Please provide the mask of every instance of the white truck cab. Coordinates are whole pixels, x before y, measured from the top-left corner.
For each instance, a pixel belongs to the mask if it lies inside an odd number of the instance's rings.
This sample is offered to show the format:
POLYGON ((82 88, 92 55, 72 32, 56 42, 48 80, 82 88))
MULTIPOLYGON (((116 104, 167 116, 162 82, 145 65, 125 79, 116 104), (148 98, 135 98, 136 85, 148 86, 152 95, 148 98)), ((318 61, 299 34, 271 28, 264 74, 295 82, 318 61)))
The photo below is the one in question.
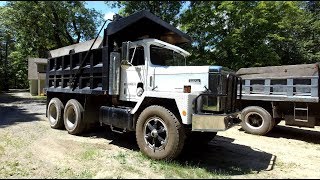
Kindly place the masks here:
MULTIPOLYGON (((234 118, 237 112, 231 114, 217 115, 214 117, 217 119, 215 123, 207 123, 212 121, 213 115, 210 119, 207 114, 200 118, 194 114, 194 100, 201 94, 205 92, 210 92, 210 83, 209 74, 216 73, 223 70, 221 66, 186 66, 186 57, 191 54, 181 48, 162 41, 157 39, 145 39, 133 42, 125 42, 123 46, 127 48, 127 52, 128 58, 123 52, 120 68, 120 77, 119 100, 126 101, 137 102, 133 109, 129 112, 134 115, 146 98, 156 98, 171 99, 175 102, 183 124, 193 124, 192 129, 196 131, 214 131, 225 130, 231 127, 230 121, 234 118), (192 119, 202 119, 197 123, 192 123, 192 119), (224 119, 228 116, 227 120, 224 119)), ((209 106, 218 113, 221 111, 220 109, 225 100, 219 97, 199 97, 198 112, 209 106), (207 104, 203 107, 204 98, 207 104)), ((221 78, 222 74, 216 75, 221 78)))

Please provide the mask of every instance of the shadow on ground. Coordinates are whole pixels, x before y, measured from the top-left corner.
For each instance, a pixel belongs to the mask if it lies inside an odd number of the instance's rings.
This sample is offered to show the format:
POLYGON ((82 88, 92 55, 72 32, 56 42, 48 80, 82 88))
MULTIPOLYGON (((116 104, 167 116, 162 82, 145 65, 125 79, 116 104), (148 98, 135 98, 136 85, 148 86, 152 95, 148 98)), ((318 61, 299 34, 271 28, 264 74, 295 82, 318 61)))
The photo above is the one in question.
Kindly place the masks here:
MULTIPOLYGON (((253 149, 250 147, 233 143, 234 139, 232 139, 220 136, 217 135, 213 140, 206 145, 202 146, 188 146, 184 148, 180 156, 174 162, 179 164, 183 167, 189 166, 202 168, 208 171, 216 174, 227 175, 239 175, 250 174, 254 171, 259 172, 259 171, 272 170, 273 165, 275 161, 275 156, 269 153, 261 151, 257 149, 253 149)), ((82 135, 86 137, 91 137, 104 138, 110 141, 110 145, 111 144, 127 149, 135 151, 139 151, 139 148, 136 142, 134 133, 124 134, 120 134, 111 132, 109 128, 101 127, 82 135)))
POLYGON ((14 94, 18 92, 26 93, 23 91, 14 90, 4 93, 0 93, 0 128, 23 122, 37 121, 41 119, 38 115, 45 115, 45 110, 43 110, 43 109, 45 105, 45 100, 43 99, 36 99, 31 97, 27 97, 15 96, 14 94))
POLYGON ((81 136, 86 137, 103 138, 108 140, 111 141, 110 144, 114 145, 127 149, 137 151, 139 151, 139 148, 136 142, 135 135, 135 133, 133 132, 129 132, 122 134, 112 132, 109 126, 98 126, 91 128, 89 131, 81 135, 81 136))
POLYGON ((238 175, 251 174, 253 171, 258 172, 268 170, 272 170, 275 160, 275 156, 269 153, 262 151, 258 149, 253 149, 248 146, 236 144, 233 143, 234 139, 229 138, 217 135, 207 146, 191 146, 183 151, 179 160, 180 164, 188 163, 188 165, 196 166, 204 168, 208 171, 216 173, 223 175, 238 175))
MULTIPOLYGON (((272 138, 280 138, 293 139, 316 144, 320 144, 320 131, 317 130, 312 128, 308 129, 306 128, 302 129, 298 127, 294 126, 277 125, 269 132, 264 136, 266 136, 272 138)), ((239 131, 245 131, 241 128, 239 128, 239 131)))

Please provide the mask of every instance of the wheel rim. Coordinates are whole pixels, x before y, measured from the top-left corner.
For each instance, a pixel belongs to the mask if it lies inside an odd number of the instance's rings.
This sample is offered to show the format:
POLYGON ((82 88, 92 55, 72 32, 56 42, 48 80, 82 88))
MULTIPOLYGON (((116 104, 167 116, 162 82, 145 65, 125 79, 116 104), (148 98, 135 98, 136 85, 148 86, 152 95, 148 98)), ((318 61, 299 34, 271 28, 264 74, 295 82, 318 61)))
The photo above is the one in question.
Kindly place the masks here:
POLYGON ((51 124, 55 124, 57 120, 58 111, 56 106, 53 104, 51 104, 49 108, 49 120, 51 124))
POLYGON ((145 124, 144 129, 144 139, 146 143, 149 147, 155 151, 156 150, 160 150, 164 149, 167 143, 168 136, 167 129, 167 128, 164 122, 161 118, 157 117, 150 117, 145 124))
POLYGON ((262 116, 257 113, 253 112, 248 113, 245 117, 245 123, 249 126, 254 129, 258 129, 262 127, 264 122, 263 118, 262 117, 262 116))
POLYGON ((67 110, 66 115, 67 126, 70 128, 73 128, 75 126, 76 118, 76 114, 74 109, 71 105, 67 110))

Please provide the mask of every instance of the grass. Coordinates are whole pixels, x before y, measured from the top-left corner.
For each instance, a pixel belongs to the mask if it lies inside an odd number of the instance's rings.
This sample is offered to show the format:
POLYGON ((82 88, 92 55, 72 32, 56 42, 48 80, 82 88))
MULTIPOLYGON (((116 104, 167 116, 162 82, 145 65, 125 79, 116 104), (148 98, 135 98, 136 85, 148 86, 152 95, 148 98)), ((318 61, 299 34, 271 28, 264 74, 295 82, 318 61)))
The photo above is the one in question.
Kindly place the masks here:
POLYGON ((56 170, 58 175, 63 178, 65 177, 69 177, 74 176, 74 174, 71 168, 67 167, 64 167, 60 168, 62 167, 57 167, 56 170))
POLYGON ((11 135, 7 133, 7 134, 2 135, 0 138, 1 142, 2 142, 6 145, 4 146, 11 146, 16 148, 20 148, 24 146, 25 144, 25 143, 21 138, 12 136, 11 135))
POLYGON ((123 152, 119 152, 116 156, 113 157, 118 161, 119 161, 120 164, 126 164, 126 162, 127 154, 123 152))
POLYGON ((79 172, 81 173, 76 173, 72 168, 68 167, 61 167, 63 168, 57 167, 56 169, 57 173, 60 178, 66 178, 70 179, 68 178, 75 179, 86 179, 91 178, 95 175, 89 170, 85 169, 82 171, 79 172))
POLYGON ((183 165, 177 162, 173 161, 174 162, 160 161, 156 161, 152 160, 150 165, 153 170, 158 171, 162 171, 166 179, 167 178, 216 178, 214 179, 222 178, 226 178, 225 176, 217 173, 210 172, 205 169, 198 166, 185 164, 186 165, 183 165))
POLYGON ((200 167, 196 165, 191 165, 186 162, 185 164, 182 164, 176 161, 154 160, 151 159, 147 157, 140 152, 135 152, 131 154, 121 152, 117 154, 117 155, 113 157, 120 162, 125 170, 130 171, 133 173, 137 174, 141 174, 142 172, 135 166, 131 167, 129 163, 127 163, 127 159, 132 159, 132 158, 137 160, 136 164, 140 164, 141 167, 145 164, 146 164, 153 170, 156 175, 163 175, 165 179, 166 178, 210 178, 221 179, 221 178, 225 179, 229 177, 230 175, 217 172, 211 172, 204 168, 200 167))
POLYGON ((32 96, 31 98, 35 99, 46 100, 47 98, 47 96, 43 96, 39 95, 41 96, 32 96))
POLYGON ((24 177, 29 175, 28 171, 22 167, 21 166, 19 162, 20 161, 14 160, 12 161, 6 161, 2 163, 1 162, 0 169, 0 177, 4 177, 19 176, 24 177))
MULTIPOLYGON (((186 179, 193 178, 206 178, 225 179, 230 178, 230 174, 209 170, 196 164, 188 164, 188 162, 167 161, 159 160, 153 160, 145 156, 139 151, 119 151, 113 155, 109 156, 110 160, 119 165, 117 166, 112 165, 111 168, 121 168, 121 170, 114 174, 113 178, 125 178, 130 177, 130 173, 134 176, 144 177, 148 176, 156 178, 182 178, 186 179)), ((69 166, 55 167, 54 177, 61 178, 85 179, 90 178, 94 178, 98 170, 96 170, 104 167, 95 167, 97 161, 101 161, 105 157, 104 150, 96 147, 91 144, 83 143, 82 145, 81 151, 75 154, 75 158, 83 165, 81 169, 69 166)), ((0 177, 25 177, 29 175, 27 169, 17 161, 9 161, 0 164, 0 177)), ((33 153, 25 153, 24 158, 28 159, 32 157, 33 153)), ((12 138, 9 136, 4 139, 11 139, 7 145, 15 144, 12 138)), ((0 145, 0 155, 5 149, 0 145)), ((5 141, 3 145, 6 145, 5 141)))
POLYGON ((92 160, 98 155, 99 155, 98 149, 90 148, 85 149, 82 153, 81 151, 80 158, 82 160, 87 160, 85 161, 92 160))
POLYGON ((78 174, 76 174, 76 178, 86 179, 91 178, 95 175, 90 171, 86 169, 82 171, 78 174))
POLYGON ((0 145, 0 158, 4 153, 5 151, 4 147, 0 145))

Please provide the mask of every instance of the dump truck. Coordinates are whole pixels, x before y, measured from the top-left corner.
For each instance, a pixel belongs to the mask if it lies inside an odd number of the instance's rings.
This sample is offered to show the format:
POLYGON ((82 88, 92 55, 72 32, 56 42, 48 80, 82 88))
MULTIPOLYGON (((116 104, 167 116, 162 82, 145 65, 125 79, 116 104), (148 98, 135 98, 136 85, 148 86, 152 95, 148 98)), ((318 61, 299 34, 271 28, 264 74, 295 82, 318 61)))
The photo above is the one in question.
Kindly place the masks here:
POLYGON ((240 80, 236 73, 220 66, 186 66, 186 58, 191 54, 178 46, 192 41, 190 37, 176 28, 148 11, 141 11, 126 17, 115 15, 104 31, 103 37, 91 41, 52 50, 48 62, 46 76, 46 84, 47 106, 46 115, 52 128, 65 128, 69 134, 78 135, 97 125, 106 126, 113 132, 121 133, 134 132, 137 143, 142 153, 153 159, 164 159, 168 160, 176 158, 187 143, 211 141, 218 131, 224 131, 241 122, 237 117, 239 110, 236 106, 237 86, 240 80))
POLYGON ((241 111, 241 126, 244 131, 251 134, 260 135, 264 135, 273 129, 275 125, 279 124, 283 120, 287 126, 307 127, 312 128, 320 125, 320 121, 319 86, 319 66, 318 62, 313 64, 300 64, 294 65, 272 66, 260 67, 242 68, 237 71, 237 75, 241 76, 242 82, 242 90, 241 99, 238 100, 241 111))

